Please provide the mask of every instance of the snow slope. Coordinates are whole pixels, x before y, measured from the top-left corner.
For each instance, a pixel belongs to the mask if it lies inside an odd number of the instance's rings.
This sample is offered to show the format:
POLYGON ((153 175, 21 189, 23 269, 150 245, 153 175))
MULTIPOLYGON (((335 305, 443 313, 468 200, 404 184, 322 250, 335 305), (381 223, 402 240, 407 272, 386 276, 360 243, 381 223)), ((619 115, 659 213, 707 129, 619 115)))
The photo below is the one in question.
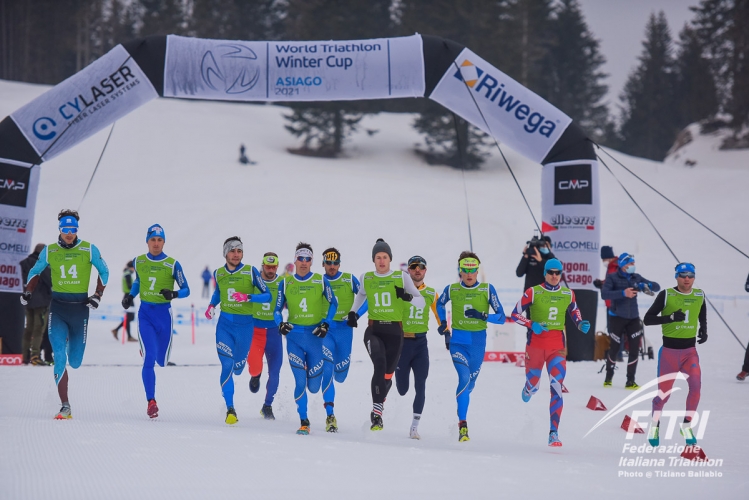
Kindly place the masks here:
MULTIPOLYGON (((711 411, 703 443, 710 458, 724 459, 715 478, 622 478, 619 471, 681 470, 676 467, 620 467, 625 436, 620 415, 583 438, 603 414, 584 408, 591 394, 601 397, 610 409, 627 396, 622 373, 615 376, 615 387, 604 392, 598 363, 570 363, 561 430, 562 450, 547 448, 548 404, 543 390, 527 405, 519 399, 524 370, 507 364, 485 363, 469 413, 472 442, 458 444, 454 397, 456 376, 436 330, 430 333, 432 361, 420 442, 407 439, 413 393, 401 398, 394 390, 387 401, 384 432, 368 431, 370 363, 357 331, 349 380, 337 388, 338 435, 325 435, 321 396, 311 397, 312 436, 294 436, 298 421, 293 403, 291 372, 283 366, 274 422, 260 420, 261 395, 249 395, 247 373, 237 382, 238 426, 226 427, 211 323, 198 325, 196 345, 190 345, 190 325, 178 325, 172 358, 179 366, 157 370, 160 417, 156 422, 146 419, 137 346, 116 344, 108 332, 117 322, 111 315, 91 322, 85 365, 71 373, 72 422, 52 422, 58 403, 50 368, 0 367, 0 439, 6 449, 0 456, 0 498, 32 498, 50 492, 77 498, 203 498, 248 493, 253 497, 437 498, 558 495, 562 499, 601 494, 611 498, 655 493, 667 498, 685 494, 717 494, 719 498, 745 498, 749 487, 741 435, 749 405, 748 386, 735 380, 744 353, 714 314, 710 314, 710 342, 700 347, 703 375, 701 410, 711 411)), ((284 150, 298 144, 283 128, 283 108, 160 99, 118 121, 100 167, 81 209, 81 236, 97 244, 112 270, 112 282, 101 307, 106 314, 119 312, 119 271, 127 260, 145 251, 145 229, 156 221, 166 227, 166 252, 180 259, 194 292, 174 308, 186 318, 191 302, 202 313, 199 276, 205 265, 220 266, 222 240, 236 234, 244 239, 247 262, 258 263, 263 252, 273 250, 288 262, 298 241, 309 241, 318 252, 332 244, 342 251, 344 270, 359 273, 371 268, 371 247, 378 236, 390 242, 396 264, 417 253, 429 260, 428 284, 440 289, 454 279, 455 258, 469 244, 461 173, 450 168, 426 166, 411 151, 420 138, 411 128, 409 115, 381 115, 365 119, 363 126, 380 132, 354 136, 344 159, 330 160, 292 156, 284 150), (236 161, 240 142, 257 165, 243 167, 236 161), (229 197, 226 190, 239 183, 247 185, 246 196, 229 197)), ((533 223, 499 154, 493 154, 482 171, 465 173, 475 251, 480 255, 487 280, 495 284, 508 313, 521 294, 522 281, 513 275, 524 243, 532 234, 533 223)), ((745 260, 603 157, 641 204, 681 259, 694 261, 700 274, 697 285, 707 290, 730 325, 746 344, 747 295, 743 291, 745 260)), ((740 248, 749 248, 749 235, 741 219, 749 207, 745 191, 749 173, 721 163, 722 153, 715 153, 709 169, 645 161, 613 152, 618 159, 740 248)), ((667 286, 673 281, 671 256, 611 176, 601 170, 603 244, 638 255, 638 272, 667 286)), ((77 208, 107 136, 108 129, 42 167, 33 242, 54 240, 59 208, 77 208)), ((534 212, 540 216, 540 167, 505 149, 534 212)), ((0 81, 0 116, 5 116, 47 89, 43 87, 0 81)), ((523 331, 506 324, 492 333, 488 344, 521 351, 523 331)), ((640 385, 655 376, 655 361, 644 360, 639 369, 640 385)), ((685 389, 674 394, 666 409, 683 409, 685 389)), ((661 344, 658 328, 645 332, 656 348, 661 344)), ((634 408, 647 410, 649 398, 634 408)))

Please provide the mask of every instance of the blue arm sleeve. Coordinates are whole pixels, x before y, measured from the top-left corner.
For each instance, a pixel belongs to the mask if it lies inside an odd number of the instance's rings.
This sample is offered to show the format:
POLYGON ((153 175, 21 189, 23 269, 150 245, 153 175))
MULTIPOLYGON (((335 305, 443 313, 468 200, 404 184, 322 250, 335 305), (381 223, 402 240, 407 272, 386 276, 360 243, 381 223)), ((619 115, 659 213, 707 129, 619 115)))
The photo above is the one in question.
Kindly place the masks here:
POLYGON ((325 321, 329 324, 331 324, 336 313, 338 306, 338 300, 334 293, 327 277, 323 276, 324 291, 324 295, 329 304, 328 310, 325 321))
POLYGON ((250 302, 259 303, 266 303, 271 301, 272 296, 266 285, 264 281, 255 267, 253 265, 252 270, 253 278, 253 282, 254 286, 258 288, 262 292, 258 294, 252 294, 250 298, 250 302))
POLYGON ((173 276, 175 280, 180 288, 177 294, 178 298, 187 298, 190 294, 190 290, 187 281, 180 263, 176 260, 173 271, 173 276))
POLYGON ((450 295, 449 291, 450 287, 449 285, 445 287, 443 292, 439 298, 437 302, 436 309, 439 317, 441 323, 446 321, 446 305, 450 300, 450 295))
POLYGON ((489 314, 487 320, 488 322, 496 324, 504 324, 506 320, 506 316, 504 312, 503 308, 498 298, 495 288, 490 283, 489 294, 489 301, 492 308, 495 312, 494 314, 489 314))
MULTIPOLYGON (((215 288, 212 296, 210 302, 211 305, 216 306, 220 303, 220 290, 219 285, 217 279, 216 282, 216 286, 215 288)), ((213 276, 215 280, 216 275, 216 271, 214 271, 213 276)))
POLYGON ((97 270, 100 278, 103 285, 106 286, 108 282, 109 272, 108 266, 101 256, 99 249, 95 245, 91 244, 91 261, 93 265, 97 270))
POLYGON ((352 274, 353 293, 356 295, 357 294, 358 294, 360 287, 360 283, 357 277, 352 274))
POLYGON ((47 247, 45 247, 40 253, 38 260, 29 272, 28 276, 27 283, 35 276, 40 275, 48 265, 47 254, 47 247))
POLYGON ((285 303, 286 302, 285 297, 284 285, 285 281, 282 280, 279 284, 277 298, 275 307, 273 315, 274 315, 274 320, 277 326, 283 321, 282 311, 285 303))
POLYGON ((362 304, 357 312, 357 315, 360 317, 368 311, 368 300, 365 300, 362 304))
MULTIPOLYGON (((132 285, 131 289, 129 293, 131 296, 136 297, 139 295, 140 284, 140 280, 139 275, 136 268, 134 275, 135 275, 135 278, 132 285)), ((135 264, 136 260, 137 259, 133 258, 132 260, 135 264)))

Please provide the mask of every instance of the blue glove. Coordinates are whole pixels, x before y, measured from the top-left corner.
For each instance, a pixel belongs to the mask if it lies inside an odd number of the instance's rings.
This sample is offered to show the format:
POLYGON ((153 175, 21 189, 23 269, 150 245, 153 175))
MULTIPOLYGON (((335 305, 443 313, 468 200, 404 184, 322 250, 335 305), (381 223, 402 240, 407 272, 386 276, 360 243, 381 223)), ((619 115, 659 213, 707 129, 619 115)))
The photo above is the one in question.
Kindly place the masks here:
POLYGON ((543 332, 548 331, 548 327, 536 322, 532 322, 531 329, 532 330, 534 334, 540 334, 543 332))
POLYGON ((464 314, 466 318, 470 318, 477 319, 484 321, 488 318, 488 314, 486 313, 479 312, 478 310, 472 308, 470 309, 465 310, 464 314))
POLYGON ((580 331, 581 331, 585 334, 587 334, 590 328, 590 322, 586 320, 583 320, 578 327, 580 331))
POLYGON ((445 335, 448 330, 448 325, 446 321, 442 321, 439 327, 438 328, 438 333, 441 335, 445 335))

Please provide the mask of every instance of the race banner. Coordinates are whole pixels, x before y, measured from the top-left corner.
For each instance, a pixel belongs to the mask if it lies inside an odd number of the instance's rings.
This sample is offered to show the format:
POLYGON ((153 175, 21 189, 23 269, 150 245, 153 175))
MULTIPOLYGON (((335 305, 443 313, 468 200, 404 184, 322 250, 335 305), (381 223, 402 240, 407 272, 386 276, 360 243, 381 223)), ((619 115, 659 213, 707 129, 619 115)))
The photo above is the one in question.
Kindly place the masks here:
POLYGON ((466 48, 460 54, 444 75, 429 97, 465 119, 483 131, 503 142, 519 153, 540 164, 573 119, 466 48))
POLYGON ((164 96, 169 97, 241 101, 316 101, 351 100, 408 97, 423 97, 425 88, 422 38, 418 35, 406 37, 348 41, 270 42, 235 41, 200 39, 169 35, 167 39, 166 61, 164 71, 164 96))
POLYGON ((106 54, 79 72, 59 84, 41 96, 14 112, 11 117, 25 137, 42 159, 47 161, 94 134, 159 95, 150 81, 122 46, 118 45, 106 54))
POLYGON ((543 166, 542 177, 542 231, 552 239, 553 253, 564 264, 564 276, 569 288, 594 291, 593 280, 599 277, 600 267, 600 201, 598 187, 598 165, 596 161, 588 160, 575 160, 565 162, 553 163, 543 166))
POLYGON ((0 292, 8 292, 19 293, 23 292, 20 261, 26 258, 32 251, 31 237, 33 229, 34 215, 40 167, 4 159, 0 159, 0 292))

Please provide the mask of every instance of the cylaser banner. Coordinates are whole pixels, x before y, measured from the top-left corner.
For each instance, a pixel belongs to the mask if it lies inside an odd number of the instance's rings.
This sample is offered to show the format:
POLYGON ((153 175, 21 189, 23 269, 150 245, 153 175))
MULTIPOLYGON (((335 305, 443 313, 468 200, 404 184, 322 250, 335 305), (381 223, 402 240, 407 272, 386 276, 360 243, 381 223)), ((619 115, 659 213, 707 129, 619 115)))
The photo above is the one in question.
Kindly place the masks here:
POLYGON ((564 276, 569 287, 574 289, 595 290, 592 281, 598 277, 600 269, 600 201, 598 189, 598 162, 587 160, 576 160, 544 165, 542 173, 542 231, 552 239, 554 255, 561 260, 564 266, 564 276))
POLYGON ((200 39, 169 35, 167 39, 167 48, 164 75, 164 95, 169 97, 243 101, 325 101, 412 97, 423 97, 425 85, 422 40, 420 36, 347 41, 269 42, 235 41, 200 39))

